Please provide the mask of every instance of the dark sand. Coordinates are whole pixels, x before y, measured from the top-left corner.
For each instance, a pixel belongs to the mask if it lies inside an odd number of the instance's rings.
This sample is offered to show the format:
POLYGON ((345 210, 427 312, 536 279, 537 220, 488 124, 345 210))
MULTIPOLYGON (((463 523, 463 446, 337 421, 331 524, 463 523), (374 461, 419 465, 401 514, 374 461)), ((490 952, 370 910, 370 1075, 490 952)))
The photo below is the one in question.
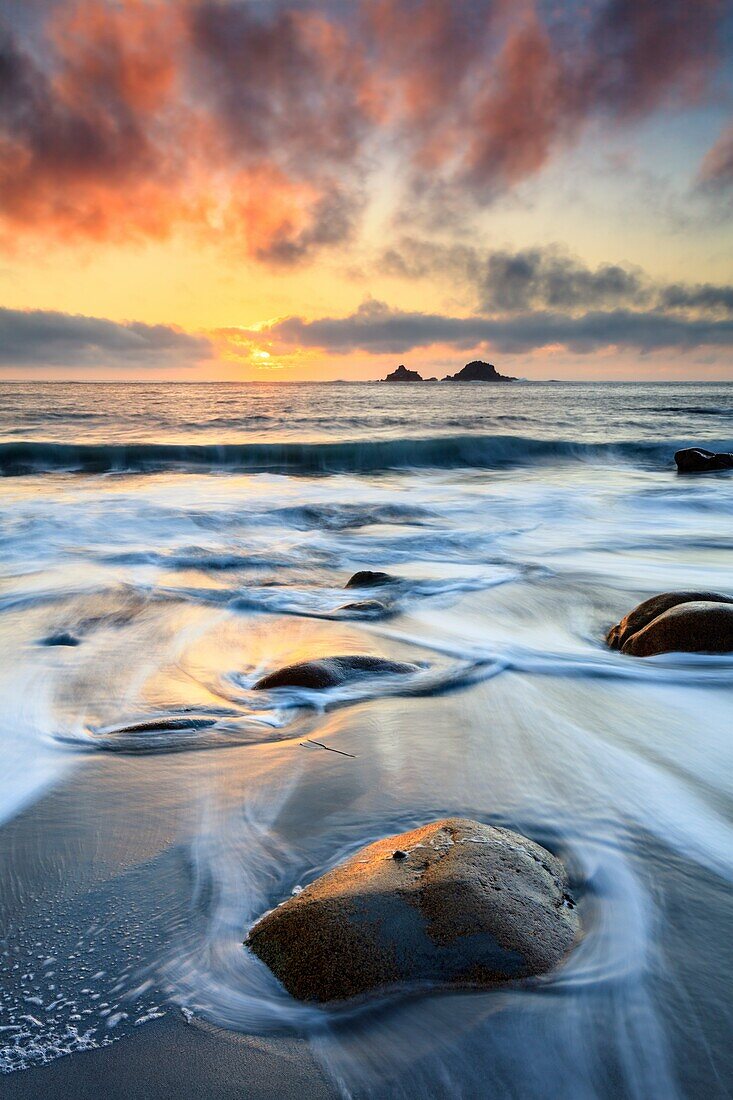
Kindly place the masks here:
POLYGON ((174 1097, 178 1100, 195 1100, 257 1097, 263 1100, 298 1096, 319 1099, 338 1095, 326 1082, 303 1040, 263 1040, 181 1022, 169 1016, 135 1029, 134 1033, 104 1048, 63 1057, 47 1065, 0 1077, 0 1095, 17 1100, 126 1100, 160 1100, 174 1097))
MULTIPOLYGON (((3 827, 0 863, 2 935, 11 957, 2 960, 1 993, 22 1002, 18 976, 46 949, 69 964, 69 973, 53 979, 64 994, 91 980, 73 975, 76 938, 97 919, 101 932, 85 941, 82 953, 89 952, 89 973, 97 968, 118 975, 130 961, 136 973, 164 953, 185 915, 189 887, 186 880, 187 809, 197 782, 231 770, 238 752, 132 757, 95 755, 77 762, 68 778, 3 827), (149 813, 134 810, 147 800, 149 813)), ((53 1100, 158 1100, 164 1098, 286 1097, 299 1095, 317 1098, 335 1096, 304 1040, 286 1036, 253 1037, 222 1030, 197 1019, 188 1024, 176 1006, 149 992, 146 999, 158 1002, 166 1015, 137 1027, 114 1028, 112 1044, 59 1057, 48 1063, 0 1076, 1 1097, 53 1100)), ((43 1017, 42 1008, 25 1008, 43 1017)), ((118 1007, 127 1007, 123 996, 118 1007)))

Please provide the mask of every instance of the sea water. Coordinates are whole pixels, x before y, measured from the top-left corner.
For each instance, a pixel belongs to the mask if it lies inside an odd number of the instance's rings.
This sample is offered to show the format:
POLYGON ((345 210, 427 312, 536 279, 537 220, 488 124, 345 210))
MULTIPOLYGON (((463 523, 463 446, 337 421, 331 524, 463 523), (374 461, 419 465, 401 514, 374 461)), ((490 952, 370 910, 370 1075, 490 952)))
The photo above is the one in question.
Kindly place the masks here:
POLYGON ((337 1096, 724 1097, 733 1086, 730 1034, 733 852, 732 657, 673 655, 644 660, 621 657, 604 646, 606 629, 646 596, 675 588, 733 589, 733 474, 680 477, 672 456, 684 444, 733 450, 733 387, 722 384, 301 384, 0 384, 0 842, 3 890, 0 959, 0 1068, 10 1071, 105 1043, 168 1013, 250 1035, 305 1035, 337 1096), (359 847, 449 813, 519 829, 567 861, 585 933, 564 966, 544 979, 511 989, 455 993, 432 989, 332 1011, 295 1003, 241 943, 257 917, 359 847), (257 677, 293 660, 363 652, 416 662, 414 675, 327 691, 253 692, 257 677), (346 591, 345 582, 358 569, 387 570, 400 580, 389 591, 346 591))

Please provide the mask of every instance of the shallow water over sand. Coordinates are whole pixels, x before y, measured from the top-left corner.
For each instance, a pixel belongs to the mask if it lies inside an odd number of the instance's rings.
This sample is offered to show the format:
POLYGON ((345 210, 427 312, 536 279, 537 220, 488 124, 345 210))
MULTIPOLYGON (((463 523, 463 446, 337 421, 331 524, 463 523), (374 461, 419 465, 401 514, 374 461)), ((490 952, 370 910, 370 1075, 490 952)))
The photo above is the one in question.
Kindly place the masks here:
POLYGON ((607 626, 654 591, 695 587, 732 591, 733 475, 678 478, 671 454, 683 442, 733 449, 733 390, 726 386, 440 386, 405 392, 362 386, 1 387, 0 588, 1 821, 0 1068, 14 1070, 119 1038, 164 1013, 250 1035, 305 1035, 336 1096, 486 1096, 537 1097, 727 1095, 733 1083, 729 1034, 733 871, 731 700, 732 657, 623 658, 602 644, 607 626), (567 860, 586 934, 563 969, 512 990, 461 993, 428 990, 334 1012, 295 1003, 241 943, 251 923, 297 888, 370 841, 447 814, 469 816, 524 832, 567 860), (418 673, 321 692, 253 692, 257 677, 286 663, 336 653, 368 653, 417 663, 418 673), (391 590, 344 590, 356 569, 385 569, 401 578, 391 590))

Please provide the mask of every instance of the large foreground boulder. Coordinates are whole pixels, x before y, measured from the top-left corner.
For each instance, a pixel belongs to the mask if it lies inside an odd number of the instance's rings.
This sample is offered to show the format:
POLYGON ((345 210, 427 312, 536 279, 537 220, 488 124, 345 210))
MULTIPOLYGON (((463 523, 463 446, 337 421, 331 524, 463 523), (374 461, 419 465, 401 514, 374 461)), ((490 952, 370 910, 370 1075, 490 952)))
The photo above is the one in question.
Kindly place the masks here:
POLYGON ((733 453, 716 453, 703 448, 688 448, 676 452, 674 457, 679 473, 711 472, 729 469, 733 469, 733 453))
POLYGON ((606 639, 609 646, 627 655, 646 657, 669 652, 689 652, 712 653, 733 652, 733 598, 720 592, 690 591, 663 593, 643 602, 609 631, 606 639))
POLYGON ((245 942, 297 999, 327 1002, 419 982, 460 985, 490 985, 545 973, 559 964, 579 935, 579 920, 563 863, 539 845, 515 832, 460 818, 449 818, 373 843, 264 916, 252 929, 245 942))
POLYGON ((352 680, 383 675, 402 675, 416 672, 420 670, 418 665, 371 656, 355 655, 346 655, 301 662, 287 666, 263 677, 254 686, 254 690, 269 690, 285 687, 295 687, 313 689, 323 689, 338 686, 352 680))

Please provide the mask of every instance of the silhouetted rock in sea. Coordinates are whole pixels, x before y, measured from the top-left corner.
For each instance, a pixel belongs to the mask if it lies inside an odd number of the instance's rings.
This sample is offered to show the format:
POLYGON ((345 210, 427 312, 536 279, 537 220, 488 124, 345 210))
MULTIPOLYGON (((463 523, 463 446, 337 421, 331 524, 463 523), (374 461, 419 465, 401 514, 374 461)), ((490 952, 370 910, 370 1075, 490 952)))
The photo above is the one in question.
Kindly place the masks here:
POLYGON ((419 671, 418 665, 371 656, 346 655, 301 662, 283 668, 267 675, 259 680, 254 686, 254 690, 270 690, 283 687, 297 687, 311 689, 323 689, 338 686, 352 680, 383 675, 402 675, 419 671))
POLYGON ((486 382, 514 382, 516 378, 502 375, 498 373, 493 365, 480 361, 472 361, 456 374, 446 376, 442 381, 465 382, 481 381, 486 382))
POLYGON ((687 652, 714 653, 733 652, 733 597, 715 592, 686 591, 673 593, 664 593, 643 602, 610 630, 607 636, 607 644, 627 655, 645 657, 668 652, 687 652))
POLYGON ((347 582, 345 588, 359 588, 380 586, 396 582, 398 578, 387 573, 378 571, 363 570, 355 573, 347 582))
POLYGON ((707 472, 733 469, 733 453, 717 453, 701 448, 686 448, 675 453, 675 462, 680 473, 688 473, 707 472))
POLYGON ((450 817, 369 845, 264 916, 251 930, 245 942, 271 970, 293 996, 305 1001, 330 1002, 420 981, 461 986, 492 985, 545 973, 560 963, 579 935, 579 921, 564 866, 554 855, 522 835, 467 819, 450 817))
POLYGON ((387 382, 422 382, 423 380, 418 372, 407 369, 404 365, 400 365, 390 374, 383 380, 387 382))

